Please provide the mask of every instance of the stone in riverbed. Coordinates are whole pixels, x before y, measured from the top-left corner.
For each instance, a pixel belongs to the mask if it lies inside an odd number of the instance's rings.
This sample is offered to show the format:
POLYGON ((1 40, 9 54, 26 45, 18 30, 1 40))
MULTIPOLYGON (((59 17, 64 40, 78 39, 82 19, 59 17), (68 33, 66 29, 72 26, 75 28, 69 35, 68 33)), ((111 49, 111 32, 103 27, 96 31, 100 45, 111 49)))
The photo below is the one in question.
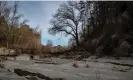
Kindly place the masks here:
POLYGON ((26 79, 31 80, 39 80, 35 77, 33 76, 29 76, 27 77, 26 78, 26 79))
POLYGON ((127 41, 123 41, 120 46, 117 52, 117 56, 128 56, 129 54, 130 48, 131 50, 131 46, 127 41))

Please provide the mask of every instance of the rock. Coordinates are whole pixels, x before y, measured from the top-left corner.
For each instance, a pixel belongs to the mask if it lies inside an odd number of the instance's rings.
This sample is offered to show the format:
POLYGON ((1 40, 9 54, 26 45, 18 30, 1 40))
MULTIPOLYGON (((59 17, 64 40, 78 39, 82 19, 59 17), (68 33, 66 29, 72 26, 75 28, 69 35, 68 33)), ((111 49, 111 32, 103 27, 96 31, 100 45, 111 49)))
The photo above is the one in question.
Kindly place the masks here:
POLYGON ((129 56, 129 52, 131 48, 131 46, 127 41, 123 41, 120 46, 117 52, 117 56, 129 56))
POLYGON ((96 39, 94 39, 90 41, 89 40, 87 41, 86 42, 84 46, 86 50, 92 53, 94 53, 95 49, 97 45, 97 41, 99 40, 96 39))
POLYGON ((4 51, 7 49, 5 47, 1 47, 0 50, 0 55, 4 55, 4 51))
POLYGON ((133 36, 128 34, 125 34, 124 36, 124 40, 125 40, 131 45, 133 45, 133 36))
MULTIPOLYGON (((22 76, 32 75, 31 74, 31 73, 27 71, 19 69, 14 69, 14 71, 17 75, 22 76)), ((34 75, 33 74, 33 76, 34 76, 34 75)))
POLYGON ((99 46, 96 50, 96 54, 100 54, 104 52, 102 51, 104 47, 103 46, 99 46))
POLYGON ((16 51, 13 49, 8 49, 4 47, 3 47, 1 48, 0 49, 0 55, 7 56, 7 55, 11 56, 16 55, 16 51))
POLYGON ((9 50, 10 54, 15 54, 17 52, 15 50, 11 49, 10 48, 10 52, 9 50))
POLYGON ((28 77, 26 77, 26 79, 31 80, 38 80, 36 77, 32 76, 28 77))
POLYGON ((93 39, 91 42, 91 45, 95 47, 97 44, 98 39, 97 41, 97 39, 93 39))
POLYGON ((120 36, 118 34, 114 34, 111 36, 112 42, 111 46, 112 44, 112 48, 116 49, 115 48, 117 47, 119 39, 120 39, 120 36))
POLYGON ((117 34, 113 34, 111 37, 112 40, 117 40, 121 37, 117 34))
POLYGON ((21 54, 22 54, 22 50, 20 49, 16 49, 16 53, 21 54))
POLYGON ((21 69, 14 69, 14 71, 17 75, 19 75, 19 76, 31 76, 31 77, 26 77, 28 80, 39 80, 37 78, 39 78, 44 80, 63 80, 63 78, 51 78, 40 73, 34 73, 34 72, 30 72, 25 70, 21 70, 21 69), (36 78, 36 77, 38 77, 36 78))
POLYGON ((123 11, 122 17, 123 17, 128 20, 132 18, 131 17, 126 10, 124 13, 123 11))
POLYGON ((30 60, 30 55, 26 54, 22 54, 24 55, 20 55, 16 57, 16 60, 30 60))
POLYGON ((78 63, 73 63, 73 65, 71 65, 75 68, 78 68, 79 67, 78 63))

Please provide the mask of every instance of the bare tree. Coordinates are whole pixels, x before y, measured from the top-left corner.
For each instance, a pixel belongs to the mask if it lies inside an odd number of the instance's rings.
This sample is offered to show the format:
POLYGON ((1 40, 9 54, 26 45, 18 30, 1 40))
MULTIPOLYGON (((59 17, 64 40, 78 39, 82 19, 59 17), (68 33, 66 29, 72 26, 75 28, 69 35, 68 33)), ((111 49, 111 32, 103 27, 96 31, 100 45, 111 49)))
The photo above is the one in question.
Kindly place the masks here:
POLYGON ((49 22, 51 23, 53 27, 49 28, 49 32, 48 30, 49 33, 54 35, 58 33, 62 33, 61 32, 65 33, 65 36, 70 35, 75 39, 77 47, 78 45, 79 47, 79 35, 78 35, 80 30, 81 24, 81 14, 80 14, 81 12, 79 8, 78 2, 75 1, 71 2, 73 1, 69 1, 69 2, 62 4, 55 14, 53 15, 53 19, 49 22))
POLYGON ((6 28, 6 32, 5 30, 4 34, 1 35, 3 35, 7 38, 6 39, 4 38, 6 43, 7 49, 9 46, 9 44, 13 44, 17 42, 15 42, 16 40, 15 39, 19 36, 17 35, 16 35, 18 31, 17 30, 19 29, 16 29, 20 26, 18 25, 24 24, 22 25, 27 24, 25 23, 29 21, 26 19, 24 21, 23 20, 21 24, 20 19, 21 18, 24 16, 22 14, 18 13, 18 9, 19 5, 17 1, 15 1, 13 5, 9 5, 7 1, 0 1, 0 16, 3 16, 5 21, 4 25, 5 24, 7 25, 3 26, 1 26, 6 28))

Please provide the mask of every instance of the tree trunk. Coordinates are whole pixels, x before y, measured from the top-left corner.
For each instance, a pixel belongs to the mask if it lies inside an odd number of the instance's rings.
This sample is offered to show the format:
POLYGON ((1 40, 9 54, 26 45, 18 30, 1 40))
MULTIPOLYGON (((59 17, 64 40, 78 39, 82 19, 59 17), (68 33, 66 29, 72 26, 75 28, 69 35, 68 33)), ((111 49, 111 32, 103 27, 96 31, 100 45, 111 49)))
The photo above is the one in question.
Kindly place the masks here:
POLYGON ((76 45, 79 46, 79 41, 78 36, 77 34, 75 39, 76 41, 76 45))

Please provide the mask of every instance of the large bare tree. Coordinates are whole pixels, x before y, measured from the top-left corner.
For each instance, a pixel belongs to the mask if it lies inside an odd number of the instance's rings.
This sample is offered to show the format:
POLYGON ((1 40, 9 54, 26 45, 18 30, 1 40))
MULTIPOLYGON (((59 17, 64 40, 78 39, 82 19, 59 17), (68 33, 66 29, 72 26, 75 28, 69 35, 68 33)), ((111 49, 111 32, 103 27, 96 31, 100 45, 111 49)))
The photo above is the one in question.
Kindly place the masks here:
POLYGON ((50 22, 51 23, 53 27, 49 28, 49 32, 48 30, 49 33, 54 35, 58 33, 65 33, 65 36, 70 35, 75 39, 77 47, 79 44, 79 34, 78 36, 81 26, 81 14, 79 2, 74 1, 70 1, 61 5, 60 6, 56 13, 53 15, 53 17, 50 22))

